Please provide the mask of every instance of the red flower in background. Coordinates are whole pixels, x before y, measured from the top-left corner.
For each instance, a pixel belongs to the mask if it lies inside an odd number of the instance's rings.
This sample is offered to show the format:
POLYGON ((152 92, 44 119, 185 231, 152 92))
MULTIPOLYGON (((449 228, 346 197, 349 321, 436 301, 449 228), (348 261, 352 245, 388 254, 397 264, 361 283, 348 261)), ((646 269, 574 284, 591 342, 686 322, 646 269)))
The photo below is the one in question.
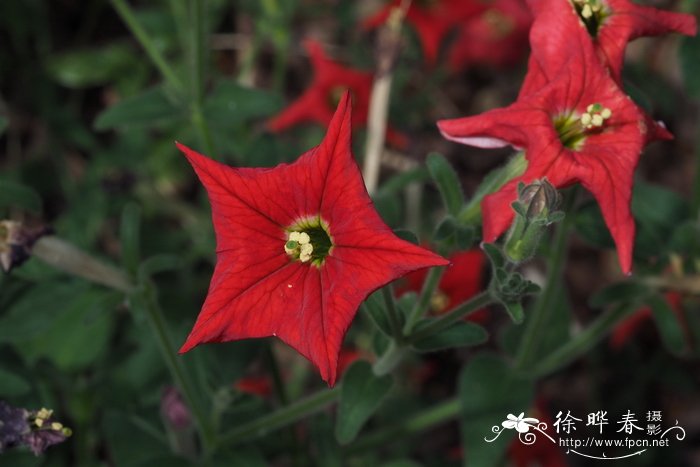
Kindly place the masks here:
MULTIPOLYGON (((648 322, 653 319, 652 310, 648 307, 644 307, 626 318, 615 327, 610 337, 609 341, 610 347, 615 350, 619 350, 648 322)), ((682 295, 676 292, 671 292, 664 294, 667 301, 676 315, 677 319, 684 329, 687 329, 682 308, 682 295)))
MULTIPOLYGON (((559 447, 545 436, 538 435, 534 444, 530 445, 523 444, 517 437, 512 441, 508 449, 508 457, 513 463, 515 467, 531 467, 535 466, 544 467, 564 467, 568 465, 566 458, 559 447)), ((553 421, 547 412, 546 405, 542 400, 538 400, 528 416, 538 419, 540 423, 544 422, 547 426, 545 433, 552 437, 556 436, 552 429, 553 421)))
MULTIPOLYGON (((485 263, 485 257, 481 250, 475 249, 456 253, 449 257, 450 264, 446 269, 431 300, 431 311, 435 314, 442 314, 448 312, 458 305, 468 300, 479 292, 482 286, 482 275, 485 263)), ((420 293, 427 274, 427 270, 420 270, 405 275, 405 285, 397 290, 398 297, 409 291, 420 293)), ((469 320, 479 322, 485 320, 487 310, 480 310, 467 316, 469 320)))
MULTIPOLYGON (((236 381, 233 386, 238 391, 244 393, 258 396, 264 398, 269 397, 272 392, 272 380, 270 376, 266 375, 258 376, 246 376, 236 381)), ((351 364, 362 357, 362 353, 355 349, 342 348, 338 358, 338 364, 337 371, 338 379, 342 378, 345 371, 351 364)))
POLYGON ((551 65, 556 62, 560 68, 565 62, 569 51, 562 45, 573 31, 583 28, 594 45, 598 56, 604 64, 612 70, 613 77, 619 82, 627 43, 636 38, 644 36, 656 36, 672 32, 677 32, 694 37, 697 31, 696 19, 692 15, 669 12, 638 5, 628 0, 527 0, 536 18, 530 36, 533 53, 539 60, 550 63, 549 72, 556 72, 551 65))
POLYGON ((230 341, 258 337, 277 336, 316 365, 325 381, 332 387, 336 380, 339 353, 343 338, 361 302, 374 290, 413 270, 448 263, 443 258, 396 237, 373 208, 350 148, 351 112, 349 94, 345 92, 321 144, 307 152, 292 164, 282 164, 270 169, 233 168, 214 161, 178 144, 208 191, 217 241, 217 263, 205 302, 192 331, 179 352, 185 352, 202 343, 230 341))
MULTIPOLYGON (((432 66, 437 62, 440 45, 451 29, 481 12, 486 8, 479 0, 430 0, 428 1, 412 1, 406 15, 406 21, 414 27, 418 35, 426 62, 432 66)), ((363 27, 367 29, 374 29, 384 24, 387 20, 391 11, 400 6, 402 0, 391 0, 386 6, 363 22, 363 27)))
POLYGON ((476 116, 438 122, 439 129, 447 139, 474 146, 489 148, 509 145, 526 150, 527 168, 523 175, 512 180, 495 193, 485 197, 482 203, 484 241, 493 242, 507 229, 514 217, 510 205, 515 198, 518 182, 528 183, 546 177, 556 187, 561 188, 579 182, 596 198, 606 223, 616 244, 621 269, 627 274, 631 268, 635 228, 630 209, 633 174, 641 151, 645 144, 656 139, 671 138, 670 134, 654 124, 619 88, 599 62, 587 38, 572 31, 571 40, 564 49, 571 54, 566 70, 537 92, 532 88, 530 93, 521 93, 516 102, 506 108, 493 110, 476 116))
MULTIPOLYGON (((337 103, 346 90, 350 90, 353 95, 354 110, 352 120, 354 126, 362 126, 366 124, 373 81, 373 73, 361 71, 344 66, 326 56, 321 45, 317 41, 307 40, 304 45, 309 54, 314 74, 312 82, 305 92, 291 104, 275 116, 268 120, 267 127, 270 131, 279 132, 303 123, 316 123, 325 127, 330 123, 337 103)), ((398 148, 404 148, 409 143, 404 135, 389 127, 387 131, 387 141, 398 148)))
POLYGON ((472 64, 498 66, 507 66, 515 64, 527 53, 528 47, 527 39, 532 20, 529 10, 522 0, 495 0, 493 4, 485 11, 476 16, 470 18, 459 26, 459 32, 456 40, 449 50, 448 61, 451 69, 456 72, 472 64))

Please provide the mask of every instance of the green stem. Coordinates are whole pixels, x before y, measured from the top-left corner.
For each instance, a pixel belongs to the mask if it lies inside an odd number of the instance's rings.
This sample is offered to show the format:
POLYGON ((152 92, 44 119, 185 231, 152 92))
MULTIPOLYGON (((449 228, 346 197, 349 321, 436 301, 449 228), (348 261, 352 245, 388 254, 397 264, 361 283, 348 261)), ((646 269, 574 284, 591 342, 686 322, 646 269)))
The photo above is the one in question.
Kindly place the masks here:
POLYGON ((483 291, 466 302, 457 307, 450 312, 434 319, 428 324, 406 338, 408 343, 414 343, 420 340, 438 333, 452 325, 471 313, 495 302, 495 300, 492 296, 489 291, 483 291))
POLYGON ((431 300, 436 289, 445 270, 445 267, 435 267, 430 269, 425 280, 417 302, 411 311, 403 330, 406 334, 410 333, 415 325, 428 310, 430 305, 431 300))
POLYGON ((638 309, 638 304, 626 304, 624 305, 619 305, 602 314, 591 324, 584 330, 563 345, 558 349, 550 353, 538 364, 530 375, 536 377, 543 377, 565 366, 590 349, 604 337, 612 327, 632 312, 638 309))
POLYGON ((340 386, 330 390, 324 390, 282 408, 272 413, 240 425, 236 428, 225 433, 219 437, 219 445, 232 445, 252 438, 261 437, 281 428, 297 422, 335 402, 340 395, 340 386))
POLYGON ((397 424, 382 428, 361 437, 351 444, 343 448, 343 454, 349 456, 377 448, 383 446, 390 442, 400 440, 405 442, 408 438, 440 424, 444 423, 458 416, 461 409, 461 405, 459 399, 453 398, 421 412, 417 413, 397 424))
POLYGON ((166 322, 156 298, 154 289, 150 284, 146 284, 140 293, 140 297, 136 297, 138 302, 140 298, 143 302, 143 307, 158 343, 160 350, 173 379, 191 410, 201 438, 205 453, 209 453, 216 443, 215 434, 204 411, 195 396, 195 392, 180 359, 176 357, 176 352, 167 328, 166 322))
POLYGON ((203 113, 204 92, 206 83, 207 55, 208 50, 206 40, 207 31, 205 9, 206 0, 189 0, 188 7, 190 22, 190 37, 188 50, 190 69, 190 94, 191 122, 196 129, 203 148, 209 156, 214 157, 216 152, 210 130, 203 113))
POLYGON ((112 5, 130 30, 145 50, 147 54, 162 75, 174 90, 181 93, 184 89, 182 83, 156 46, 152 39, 139 23, 136 18, 134 12, 125 0, 111 0, 112 5))
POLYGON ((401 321, 396 305, 393 292, 391 285, 388 285, 382 288, 382 294, 387 312, 388 319, 392 332, 394 340, 400 345, 404 337, 403 335, 401 321))
POLYGON ((379 359, 375 362, 372 368, 375 375, 379 376, 383 376, 390 373, 401 361, 405 355, 407 350, 403 345, 397 344, 395 340, 391 340, 389 346, 379 359))
POLYGON ((264 354, 267 365, 272 376, 275 393, 279 401, 283 405, 288 405, 289 400, 281 374, 275 353, 271 343, 267 343, 264 350, 264 354))
POLYGON ((531 313, 519 346, 514 367, 520 370, 526 368, 537 351, 543 326, 547 323, 553 307, 552 303, 558 290, 558 284, 561 276, 567 251, 567 244, 569 228, 573 215, 572 210, 576 193, 574 189, 569 194, 564 211, 567 217, 557 226, 550 255, 544 291, 539 296, 531 313))
POLYGON ((481 202, 485 196, 498 190, 509 181, 515 177, 521 175, 525 170, 527 166, 527 160, 525 159, 524 152, 519 152, 510 159, 506 165, 498 169, 487 176, 467 204, 463 207, 458 216, 459 222, 465 225, 474 225, 480 223, 481 213, 481 202))

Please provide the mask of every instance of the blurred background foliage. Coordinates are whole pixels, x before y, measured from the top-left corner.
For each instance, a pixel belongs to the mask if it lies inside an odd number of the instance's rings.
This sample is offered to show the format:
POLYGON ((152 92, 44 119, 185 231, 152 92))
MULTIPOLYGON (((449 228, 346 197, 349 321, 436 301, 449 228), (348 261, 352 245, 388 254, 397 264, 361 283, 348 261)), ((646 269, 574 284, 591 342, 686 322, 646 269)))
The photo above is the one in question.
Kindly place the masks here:
MULTIPOLYGON (((147 47, 118 15, 123 0, 25 0, 0 2, 0 216, 33 225, 50 225, 59 236, 138 277, 152 276, 169 330, 178 344, 187 333, 204 299, 214 262, 215 245, 206 196, 174 144, 176 140, 235 166, 270 166, 289 161, 320 141, 325 129, 308 124, 273 137, 263 125, 310 83, 310 64, 300 44, 307 36, 322 40, 332 57, 359 68, 372 70, 374 35, 356 25, 383 2, 346 0, 132 1, 133 19, 147 38, 147 47), (164 68, 153 57, 163 57, 169 65, 164 68)), ((437 427, 415 442, 349 444, 341 449, 333 435, 332 412, 323 412, 289 431, 218 450, 208 465, 459 465, 459 445, 476 459, 495 416, 479 418, 479 408, 500 406, 489 385, 514 388, 527 406, 536 393, 554 415, 558 410, 664 410, 666 421, 681 419, 689 436, 676 447, 648 453, 628 465, 696 465, 700 460, 699 307, 696 290, 683 294, 681 322, 662 300, 652 300, 657 327, 650 320, 623 348, 615 349, 603 342, 573 364, 539 380, 535 389, 530 382, 510 381, 498 357, 461 349, 411 358, 369 426, 396 426, 409 414, 457 396, 461 408, 454 421, 437 427)), ((184 442, 163 420, 160 407, 165 388, 172 383, 144 314, 122 294, 61 273, 34 259, 0 278, 0 397, 19 407, 53 407, 75 435, 40 458, 19 450, 0 454, 0 466, 191 465, 184 442)), ((638 275, 661 275, 674 264, 692 278, 700 273, 698 213, 700 206, 699 153, 700 40, 671 37, 639 40, 629 50, 625 79, 627 90, 675 134, 675 141, 654 144, 643 155, 632 205, 639 229, 635 252, 638 275)), ((465 192, 471 195, 487 173, 507 160, 509 150, 486 152, 445 142, 434 128, 435 120, 475 113, 512 102, 525 73, 526 57, 509 68, 474 65, 457 73, 424 64, 416 32, 406 27, 404 48, 395 73, 389 120, 412 140, 400 159, 420 168, 404 173, 388 167, 375 200, 385 220, 394 228, 409 228, 425 240, 441 215, 440 197, 421 165, 428 151, 443 153, 456 169, 465 192), (403 188, 415 180, 421 184, 418 200, 403 188)), ((278 402, 242 392, 233 385, 242 378, 265 374, 269 341, 246 341, 204 347, 181 357, 202 404, 218 426, 231 428, 323 386, 312 369, 281 344, 273 347, 285 375, 285 395, 278 402)), ((568 339, 572 328, 591 321, 603 307, 620 303, 643 304, 653 289, 609 285, 619 282, 611 240, 595 203, 586 198, 575 215, 576 233, 564 279, 569 291, 558 295, 536 359, 542 359, 568 339)), ((516 346, 521 330, 496 313, 486 326, 493 336, 478 349, 509 354, 516 346)), ((369 360, 382 339, 366 313, 359 314, 346 342, 369 360)), ((697 0, 655 6, 696 12, 697 0)), ((357 155, 363 154, 364 131, 359 129, 354 139, 357 155)), ((536 277, 542 266, 537 260, 528 267, 536 277)), ((392 440, 412 435, 395 429, 392 440)), ((353 425, 340 438, 354 438, 353 425)))

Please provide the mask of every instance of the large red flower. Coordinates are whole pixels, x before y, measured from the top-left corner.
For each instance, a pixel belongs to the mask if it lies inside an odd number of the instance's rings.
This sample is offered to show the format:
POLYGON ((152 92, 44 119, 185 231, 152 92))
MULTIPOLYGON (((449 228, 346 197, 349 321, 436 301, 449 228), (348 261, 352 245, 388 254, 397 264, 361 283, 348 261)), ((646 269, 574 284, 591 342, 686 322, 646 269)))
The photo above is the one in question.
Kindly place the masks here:
MULTIPOLYGON (((372 73, 349 68, 327 57, 320 43, 312 40, 307 40, 304 45, 309 54, 314 74, 313 81, 303 94, 287 107, 267 121, 267 128, 274 132, 280 132, 300 124, 309 122, 327 126, 332 119, 335 106, 342 95, 348 89, 353 93, 354 109, 352 120, 353 126, 366 125, 373 80, 372 73)), ((388 142, 398 148, 404 148, 408 144, 407 137, 389 126, 386 134, 388 142)))
MULTIPOLYGON (((431 66, 436 63, 441 43, 450 31, 459 24, 478 14, 486 8, 479 0, 430 0, 426 2, 412 1, 406 15, 406 21, 414 27, 420 40, 426 62, 431 66)), ((392 9, 400 6, 402 0, 391 0, 386 6, 370 17, 364 20, 363 25, 366 29, 375 29, 386 22, 392 9)))
MULTIPOLYGON (((435 314, 441 314, 449 312, 455 307, 465 302, 477 294, 481 289, 483 272, 485 264, 485 258, 483 252, 478 249, 459 252, 449 257, 450 262, 439 282, 431 301, 431 311, 435 314)), ((419 270, 406 275, 405 280, 405 286, 397 289, 397 294, 400 296, 409 291, 420 293, 427 275, 427 270, 419 270)), ((480 310, 469 315, 470 320, 480 322, 486 318, 485 310, 480 310)))
POLYGON ((564 64, 570 51, 561 45, 569 34, 580 28, 584 28, 595 47, 598 55, 605 65, 610 68, 615 79, 619 82, 627 43, 636 38, 644 36, 656 36, 672 32, 693 36, 697 31, 696 19, 692 15, 669 12, 638 5, 628 0, 527 0, 536 18, 530 36, 533 53, 540 61, 557 62, 560 66, 564 64))
POLYGON ((635 228, 630 209, 633 175, 641 150, 647 142, 661 138, 670 138, 670 134, 656 125, 622 92, 597 59, 593 49, 583 36, 572 31, 572 37, 578 38, 578 47, 573 48, 565 70, 537 92, 521 93, 516 102, 506 108, 493 110, 477 116, 437 122, 440 130, 446 138, 465 144, 486 148, 510 145, 526 150, 527 168, 523 175, 512 180, 497 192, 485 197, 482 203, 484 241, 492 242, 507 229, 514 216, 509 204, 516 199, 516 189, 519 182, 530 183, 545 176, 555 187, 564 187, 579 182, 594 195, 599 204, 606 223, 616 244, 621 268, 626 273, 630 271, 635 228))
POLYGON ((362 301, 374 290, 413 270, 448 263, 443 258, 396 237, 375 211, 350 148, 351 113, 349 93, 344 93, 324 140, 292 164, 282 164, 270 169, 233 168, 219 163, 179 145, 208 191, 217 241, 217 262, 207 298, 193 329, 179 352, 185 352, 201 343, 227 341, 258 337, 277 336, 315 364, 324 380, 332 386, 336 381, 338 355, 344 335, 362 301))
POLYGON ((457 38, 450 48, 448 58, 449 65, 453 71, 458 71, 470 65, 508 66, 517 63, 526 53, 528 49, 527 39, 532 20, 531 15, 523 0, 495 0, 490 8, 460 24, 457 38))

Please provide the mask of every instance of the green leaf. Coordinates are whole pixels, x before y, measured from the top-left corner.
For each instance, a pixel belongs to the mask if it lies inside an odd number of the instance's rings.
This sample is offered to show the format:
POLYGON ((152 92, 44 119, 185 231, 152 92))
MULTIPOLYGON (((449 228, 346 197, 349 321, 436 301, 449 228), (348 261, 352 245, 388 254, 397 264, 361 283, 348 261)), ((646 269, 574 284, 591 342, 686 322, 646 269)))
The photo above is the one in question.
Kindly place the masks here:
POLYGON ((432 352, 456 347, 475 346, 486 342, 488 338, 488 333, 482 327, 470 322, 458 322, 439 333, 420 340, 412 345, 418 352, 432 352))
POLYGON ((640 181, 636 181, 634 188, 631 206, 637 225, 637 229, 635 241, 635 256, 644 258, 651 257, 657 257, 665 252, 675 227, 685 221, 689 215, 687 202, 679 195, 665 188, 640 181))
POLYGON ((595 293, 589 300, 589 305, 593 308, 601 308, 607 305, 623 302, 643 301, 649 292, 648 286, 632 281, 625 281, 612 284, 595 293))
POLYGON ((490 260, 492 264, 494 270, 498 270, 504 268, 506 261, 501 250, 494 244, 490 243, 484 243, 482 246, 483 251, 484 251, 490 260))
POLYGON ((335 433, 339 443, 346 444, 352 441, 357 435, 364 424, 380 406, 384 398, 390 390, 393 382, 390 374, 378 378, 373 372, 370 364, 365 361, 357 361, 347 371, 343 379, 335 433))
POLYGON ((523 307, 521 302, 501 302, 508 314, 515 324, 519 324, 523 322, 524 318, 524 312, 523 307))
POLYGON ((6 180, 0 180, 0 208, 7 207, 17 207, 39 214, 42 212, 42 201, 39 195, 31 188, 24 185, 6 180))
POLYGON ((685 335, 677 313, 663 296, 658 294, 654 294, 646 300, 651 309, 663 342, 668 349, 673 353, 678 354, 682 353, 686 347, 685 335))
POLYGON ((384 300, 381 291, 377 291, 369 296, 362 305, 363 308, 380 331, 387 336, 392 336, 392 330, 387 318, 387 312, 384 304, 384 300))
POLYGON ((279 95, 274 94, 261 90, 242 86, 233 81, 221 81, 205 100, 203 112, 208 123, 212 126, 218 126, 229 127, 245 123, 255 118, 270 117, 282 107, 283 102, 279 95))
POLYGON ((679 51, 681 64, 685 81, 686 88, 691 95, 697 99, 700 99, 700 60, 697 58, 700 57, 700 35, 693 37, 684 37, 679 51))
POLYGON ((23 378, 15 374, 0 368, 0 398, 5 397, 15 397, 23 395, 30 391, 31 387, 29 383, 23 378))
POLYGON ((148 126, 166 121, 174 121, 184 116, 184 111, 160 86, 148 90, 138 95, 127 98, 108 108, 98 115, 94 123, 95 130, 105 130, 120 127, 128 127, 148 126))
POLYGON ((394 195, 412 183, 423 182, 430 178, 429 172, 422 167, 417 167, 400 173, 391 177, 383 183, 376 193, 376 197, 394 195))
POLYGON ((71 88, 80 88, 107 83, 117 78, 123 73, 129 72, 138 59, 132 47, 127 44, 113 43, 103 47, 71 51, 63 54, 51 54, 46 64, 48 72, 54 79, 64 86, 71 88))
POLYGON ((514 430, 503 432, 494 442, 487 442, 484 438, 491 439, 495 436, 491 429, 494 425, 499 427, 508 414, 518 414, 529 410, 534 394, 533 383, 510 368, 502 358, 492 354, 482 354, 474 357, 462 371, 459 380, 458 394, 462 405, 461 416, 461 428, 463 444, 465 451, 465 465, 484 467, 501 465, 501 460, 512 437, 514 430))
POLYGON ((457 228, 457 224, 454 218, 450 216, 447 216, 439 223, 435 229, 433 236, 433 240, 437 242, 444 242, 450 239, 455 236, 457 228))
POLYGON ((443 156, 437 153, 432 153, 427 156, 426 164, 433 179, 436 183, 448 213, 453 216, 457 216, 465 202, 457 173, 443 156))
POLYGON ((326 414, 321 414, 311 419, 311 438, 317 453, 316 461, 317 465, 321 465, 325 467, 342 467, 343 464, 340 450, 338 444, 333 435, 333 423, 330 417, 326 414))
POLYGON ((56 317, 49 327, 37 337, 18 343, 18 351, 32 364, 43 358, 52 362, 59 368, 65 371, 75 371, 89 366, 105 354, 109 341, 115 306, 123 300, 122 295, 105 289, 91 288, 79 294, 71 297, 63 303, 60 308, 53 307, 56 317), (84 349, 91 349, 87 353, 84 349))
POLYGON ((415 245, 420 244, 417 235, 413 232, 407 229, 394 229, 394 234, 398 237, 415 245))

